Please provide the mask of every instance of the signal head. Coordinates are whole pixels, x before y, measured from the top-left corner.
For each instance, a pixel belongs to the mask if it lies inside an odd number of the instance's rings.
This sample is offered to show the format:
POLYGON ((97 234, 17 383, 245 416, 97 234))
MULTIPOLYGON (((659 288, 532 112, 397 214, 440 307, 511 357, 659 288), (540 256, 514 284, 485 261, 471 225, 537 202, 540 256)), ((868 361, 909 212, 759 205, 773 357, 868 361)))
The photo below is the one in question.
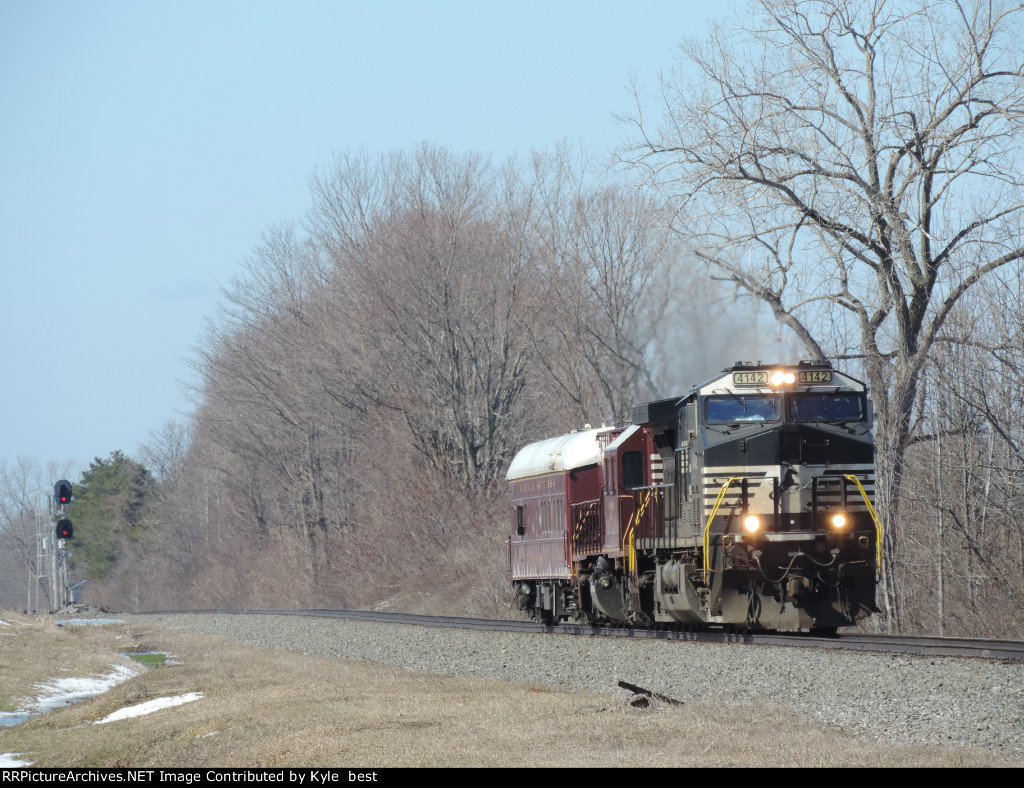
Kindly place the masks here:
POLYGON ((54 487, 54 500, 56 504, 62 506, 71 502, 72 498, 72 486, 70 482, 66 480, 59 480, 54 487))

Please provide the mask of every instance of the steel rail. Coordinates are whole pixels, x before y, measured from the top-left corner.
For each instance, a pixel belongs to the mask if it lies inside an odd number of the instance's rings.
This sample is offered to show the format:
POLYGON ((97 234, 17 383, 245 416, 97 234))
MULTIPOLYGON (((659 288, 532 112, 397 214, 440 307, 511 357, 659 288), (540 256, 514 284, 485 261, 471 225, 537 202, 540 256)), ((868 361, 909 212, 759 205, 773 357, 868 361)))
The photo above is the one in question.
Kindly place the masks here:
POLYGON ((552 625, 522 620, 442 616, 381 611, 302 609, 224 609, 200 611, 154 611, 132 615, 209 614, 291 615, 416 626, 441 627, 500 632, 518 632, 526 634, 557 634, 578 636, 676 640, 709 643, 733 643, 931 656, 1024 661, 1024 644, 1023 640, 890 635, 849 632, 832 637, 752 631, 726 631, 718 629, 692 629, 669 627, 645 629, 622 626, 596 626, 570 622, 552 625))

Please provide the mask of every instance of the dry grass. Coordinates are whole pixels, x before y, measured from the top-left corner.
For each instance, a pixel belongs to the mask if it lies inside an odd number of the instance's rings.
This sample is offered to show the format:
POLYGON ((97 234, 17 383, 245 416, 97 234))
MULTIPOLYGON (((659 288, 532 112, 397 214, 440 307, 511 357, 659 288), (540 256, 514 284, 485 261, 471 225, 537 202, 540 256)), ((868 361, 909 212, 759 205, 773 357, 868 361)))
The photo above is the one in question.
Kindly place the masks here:
POLYGON ((0 610, 0 618, 10 626, 0 625, 0 711, 17 711, 23 706, 22 699, 33 696, 32 685, 50 679, 110 673, 112 665, 133 665, 131 660, 120 656, 120 652, 129 650, 121 646, 125 634, 122 628, 71 627, 65 628, 56 626, 51 618, 23 616, 0 610))
POLYGON ((486 680, 465 680, 247 646, 171 630, 144 630, 144 623, 60 629, 44 622, 0 614, 1 619, 18 622, 13 635, 0 638, 0 691, 14 697, 27 694, 28 684, 47 676, 107 672, 126 650, 171 652, 182 664, 154 668, 99 697, 44 715, 14 728, 0 729, 0 752, 20 753, 38 766, 336 766, 359 767, 420 766, 862 766, 1022 766, 1024 761, 977 750, 890 746, 861 741, 769 707, 659 706, 644 710, 631 708, 622 693, 597 694, 486 680), (204 699, 139 718, 101 725, 90 723, 122 707, 159 697, 202 691, 204 699))

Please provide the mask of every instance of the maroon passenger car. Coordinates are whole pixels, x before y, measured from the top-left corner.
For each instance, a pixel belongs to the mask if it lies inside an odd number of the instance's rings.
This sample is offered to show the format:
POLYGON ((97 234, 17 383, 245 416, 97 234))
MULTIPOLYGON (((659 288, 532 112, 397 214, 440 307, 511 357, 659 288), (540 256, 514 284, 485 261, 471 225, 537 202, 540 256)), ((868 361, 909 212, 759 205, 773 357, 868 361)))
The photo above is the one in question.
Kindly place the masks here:
POLYGON ((625 427, 587 429, 530 444, 517 454, 508 471, 512 508, 509 544, 509 566, 513 582, 521 582, 522 597, 540 595, 539 606, 548 613, 545 618, 556 621, 579 604, 568 596, 582 570, 591 569, 596 557, 619 566, 628 556, 637 520, 636 490, 660 481, 661 462, 646 428, 632 425, 625 427), (533 587, 530 580, 570 580, 564 584, 543 583, 533 587))

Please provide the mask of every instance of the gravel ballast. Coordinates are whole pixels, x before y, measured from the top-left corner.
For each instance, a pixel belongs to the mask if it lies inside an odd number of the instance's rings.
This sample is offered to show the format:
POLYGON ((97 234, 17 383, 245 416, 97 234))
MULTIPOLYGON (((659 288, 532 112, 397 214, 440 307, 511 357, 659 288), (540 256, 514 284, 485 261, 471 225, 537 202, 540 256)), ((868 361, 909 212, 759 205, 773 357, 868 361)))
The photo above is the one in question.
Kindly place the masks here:
POLYGON ((1024 664, 960 658, 900 656, 798 648, 471 631, 290 616, 207 614, 145 615, 147 624, 176 627, 260 646, 331 657, 374 662, 408 669, 464 677, 487 678, 613 693, 621 679, 683 702, 722 704, 764 703, 788 707, 800 714, 866 738, 906 744, 965 745, 1024 755, 1024 664))

